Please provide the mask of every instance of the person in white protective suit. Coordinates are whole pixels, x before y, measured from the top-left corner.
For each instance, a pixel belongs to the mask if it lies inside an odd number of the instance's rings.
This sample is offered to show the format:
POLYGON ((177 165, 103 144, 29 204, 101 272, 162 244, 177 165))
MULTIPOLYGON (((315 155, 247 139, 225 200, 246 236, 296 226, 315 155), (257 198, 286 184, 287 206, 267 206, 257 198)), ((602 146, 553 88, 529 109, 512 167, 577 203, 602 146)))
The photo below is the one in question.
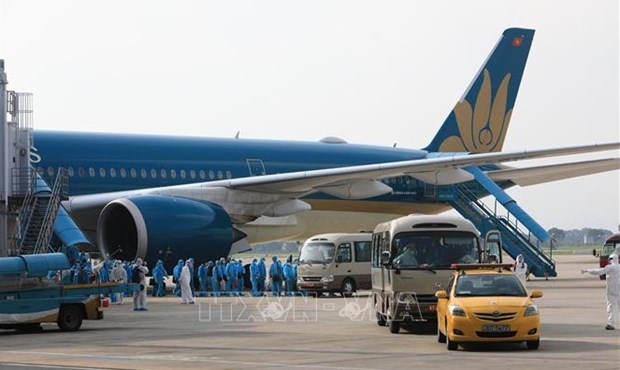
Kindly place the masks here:
POLYGON ((131 275, 137 275, 137 280, 139 280, 139 291, 135 292, 133 297, 134 311, 149 311, 146 307, 146 276, 150 271, 141 258, 137 258, 131 275))
POLYGON ((191 265, 192 261, 188 259, 185 263, 185 266, 182 268, 179 280, 181 284, 181 303, 185 304, 189 303, 190 304, 194 304, 194 301, 190 284, 191 280, 191 265))
POLYGON ((606 283, 607 315, 608 313, 607 324, 604 329, 610 330, 614 330, 617 323, 619 304, 618 306, 620 291, 620 265, 618 261, 618 254, 611 254, 609 257, 609 264, 602 268, 594 269, 582 269, 581 272, 599 276, 605 274, 606 274, 606 283))
POLYGON ((514 269, 515 275, 520 279, 523 284, 524 285, 525 285, 527 277, 527 272, 528 266, 524 259, 523 255, 519 254, 516 258, 514 269))
MULTIPOLYGON (((122 261, 116 260, 110 273, 110 277, 111 281, 121 283, 127 283, 127 275, 123 265, 122 261)), ((121 305, 123 304, 123 293, 114 293, 114 304, 121 305)))

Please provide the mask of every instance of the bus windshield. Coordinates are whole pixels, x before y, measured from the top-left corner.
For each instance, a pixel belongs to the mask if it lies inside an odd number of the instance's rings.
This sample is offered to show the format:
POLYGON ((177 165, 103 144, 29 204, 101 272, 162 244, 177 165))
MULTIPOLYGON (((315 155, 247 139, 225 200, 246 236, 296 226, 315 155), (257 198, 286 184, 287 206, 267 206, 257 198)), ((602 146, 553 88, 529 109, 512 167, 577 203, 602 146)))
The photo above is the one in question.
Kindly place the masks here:
POLYGON ((393 255, 392 266, 399 269, 414 268, 448 268, 455 263, 475 263, 479 261, 480 248, 477 236, 469 232, 447 231, 430 231, 426 232, 417 231, 413 232, 406 232, 395 235, 392 246, 393 255))
POLYGON ((332 262, 334 255, 335 249, 335 245, 332 243, 311 243, 303 246, 300 253, 299 262, 300 264, 309 263, 328 263, 332 262))

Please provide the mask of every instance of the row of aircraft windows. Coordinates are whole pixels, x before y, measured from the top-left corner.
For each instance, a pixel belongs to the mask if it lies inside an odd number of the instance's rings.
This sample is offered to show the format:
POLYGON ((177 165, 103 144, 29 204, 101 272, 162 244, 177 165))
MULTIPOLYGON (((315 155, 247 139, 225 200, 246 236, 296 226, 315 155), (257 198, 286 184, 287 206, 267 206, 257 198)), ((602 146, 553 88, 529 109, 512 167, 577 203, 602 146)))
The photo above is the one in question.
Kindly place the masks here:
MULTIPOLYGON (((188 178, 192 180, 198 179, 203 180, 209 179, 211 180, 218 179, 232 179, 232 174, 229 170, 225 172, 209 170, 210 171, 201 170, 197 171, 193 170, 185 171, 187 170, 163 169, 158 170, 154 169, 147 170, 143 168, 139 169, 131 168, 128 170, 124 168, 117 169, 113 168, 106 169, 102 167, 97 169, 90 167, 87 169, 80 167, 76 169, 70 167, 66 169, 69 177, 85 177, 88 171, 88 177, 93 178, 97 176, 104 178, 108 176, 112 178, 119 176, 122 178, 130 177, 135 179, 139 177, 145 179, 149 176, 154 179, 159 177, 165 179, 169 177, 172 179, 177 179, 177 177, 183 180, 188 178)), ((411 180, 408 176, 393 178, 388 178, 381 180, 384 184, 409 184, 411 180)), ((41 176, 45 175, 45 171, 49 177, 55 176, 56 170, 52 167, 43 168, 38 166, 37 171, 41 176)))
MULTIPOLYGON (((129 177, 134 178, 145 178, 149 177, 154 179, 159 177, 165 179, 169 177, 172 179, 187 179, 196 180, 194 179, 206 180, 207 178, 211 180, 218 179, 232 179, 232 174, 229 170, 225 172, 221 171, 216 172, 212 170, 208 171, 201 170, 197 171, 193 170, 185 171, 187 170, 163 169, 158 170, 154 169, 147 170, 143 168, 139 169, 131 168, 128 170, 124 168, 117 169, 113 168, 108 169, 101 167, 97 169, 90 167, 86 169, 80 166, 76 169, 70 167, 66 169, 70 178, 76 176, 81 177, 89 177, 93 178, 97 176, 104 178, 108 176, 112 178, 119 176, 123 178, 129 177)), ((49 177, 53 177, 57 171, 52 167, 43 168, 38 166, 37 170, 40 175, 44 176, 46 171, 49 177)))

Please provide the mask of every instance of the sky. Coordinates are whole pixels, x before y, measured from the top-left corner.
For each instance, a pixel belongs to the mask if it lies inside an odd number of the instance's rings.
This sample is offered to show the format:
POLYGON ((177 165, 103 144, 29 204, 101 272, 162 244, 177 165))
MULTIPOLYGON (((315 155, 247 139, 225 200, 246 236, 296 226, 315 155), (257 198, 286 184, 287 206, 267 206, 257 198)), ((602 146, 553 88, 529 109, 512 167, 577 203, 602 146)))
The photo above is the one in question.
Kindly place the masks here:
MULTIPOLYGON (((0 0, 0 58, 4 59, 10 90, 34 93, 34 129, 190 135, 245 138, 314 141, 327 136, 341 137, 349 142, 415 148, 426 147, 506 27, 534 28, 536 32, 503 150, 537 149, 619 141, 619 6, 617 0, 421 1, 160 1, 68 1, 0 0)), ((546 229, 600 228, 617 231, 620 223, 620 190, 619 171, 508 190, 509 194, 546 229)), ((616 151, 603 156, 619 156, 616 151)))

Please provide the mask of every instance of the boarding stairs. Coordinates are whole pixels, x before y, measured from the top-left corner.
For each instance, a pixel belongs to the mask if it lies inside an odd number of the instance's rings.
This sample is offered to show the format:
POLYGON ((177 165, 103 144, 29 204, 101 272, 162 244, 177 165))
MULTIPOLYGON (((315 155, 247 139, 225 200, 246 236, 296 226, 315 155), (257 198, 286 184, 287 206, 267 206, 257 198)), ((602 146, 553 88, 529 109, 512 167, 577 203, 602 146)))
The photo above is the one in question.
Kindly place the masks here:
POLYGON ((453 185, 453 196, 450 202, 454 209, 473 223, 483 235, 492 230, 497 230, 501 232, 503 249, 514 259, 521 253, 528 265, 529 272, 537 277, 553 277, 557 276, 555 261, 551 257, 552 253, 551 244, 545 243, 549 238, 547 233, 541 234, 537 227, 541 226, 532 227, 531 222, 536 222, 529 218, 524 218, 522 214, 517 217, 518 212, 514 213, 504 207, 500 201, 496 200, 494 210, 480 200, 479 196, 485 189, 477 183, 453 185), (542 251, 545 244, 549 245, 549 256, 542 251), (532 230, 538 231, 535 234, 532 230))
POLYGON ((50 248, 50 241, 53 235, 56 217, 62 200, 67 199, 67 177, 65 169, 60 169, 57 174, 54 184, 51 191, 40 175, 35 174, 37 186, 31 191, 26 194, 19 213, 19 222, 15 229, 15 233, 13 239, 15 243, 14 249, 20 255, 56 252, 50 248), (47 190, 40 191, 34 190, 42 188, 47 190))

